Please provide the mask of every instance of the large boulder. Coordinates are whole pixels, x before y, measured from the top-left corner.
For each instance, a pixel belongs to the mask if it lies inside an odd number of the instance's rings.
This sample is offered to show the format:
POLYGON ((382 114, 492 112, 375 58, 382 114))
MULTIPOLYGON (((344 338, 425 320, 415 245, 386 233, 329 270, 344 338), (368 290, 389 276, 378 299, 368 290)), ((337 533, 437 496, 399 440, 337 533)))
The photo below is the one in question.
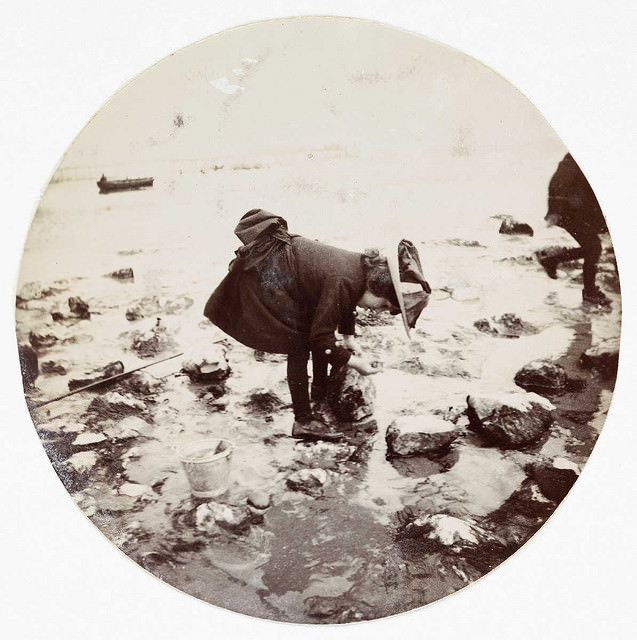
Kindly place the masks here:
POLYGON ((495 396, 485 396, 473 395, 467 396, 467 413, 469 420, 469 428, 478 433, 489 443, 505 449, 519 449, 536 442, 547 432, 553 421, 553 414, 554 406, 546 399, 534 393, 511 392, 495 396))
POLYGON ((460 430, 452 423, 430 414, 422 416, 402 416, 393 420, 386 432, 386 439, 388 454, 392 456, 408 457, 409 456, 435 454, 448 448, 451 443, 458 437, 460 430))
POLYGON ((182 369, 190 378, 194 382, 218 382, 228 377, 230 373, 230 367, 226 358, 226 350, 219 344, 212 344, 186 354, 182 362, 182 369))
POLYGON ((211 501, 198 506, 195 513, 195 523, 198 530, 208 533, 217 533, 217 527, 238 534, 245 532, 250 526, 253 516, 247 506, 228 505, 211 501))
POLYGON ((523 366, 516 374, 513 381, 519 386, 528 391, 540 393, 558 393, 563 391, 567 388, 568 380, 567 373, 561 365, 550 360, 544 359, 539 359, 530 362, 523 366))
POLYGON ((328 405, 335 415, 343 421, 356 422, 367 418, 373 414, 376 391, 374 383, 370 376, 363 376, 353 369, 346 366, 338 369, 331 374, 328 382, 327 397, 328 405))
POLYGON ((529 224, 516 221, 513 217, 507 216, 502 221, 499 230, 499 234, 516 235, 524 235, 533 236, 534 234, 532 227, 529 224))
POLYGON ((72 390, 100 381, 114 376, 124 372, 124 364, 120 361, 115 361, 104 365, 84 372, 77 377, 69 380, 68 385, 69 389, 72 390))
POLYGON ((580 357, 580 365, 584 368, 597 370, 604 378, 612 378, 616 376, 618 366, 620 341, 618 337, 603 340, 585 350, 580 357))

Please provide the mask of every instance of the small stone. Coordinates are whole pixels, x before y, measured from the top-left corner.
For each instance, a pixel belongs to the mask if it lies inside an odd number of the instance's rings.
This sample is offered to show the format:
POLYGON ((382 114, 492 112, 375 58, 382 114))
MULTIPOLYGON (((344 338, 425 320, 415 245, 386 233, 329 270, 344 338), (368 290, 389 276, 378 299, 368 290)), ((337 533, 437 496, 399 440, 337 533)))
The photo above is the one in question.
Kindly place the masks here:
POLYGON ((518 235, 524 235, 533 236, 534 234, 532 227, 529 224, 516 221, 513 217, 508 216, 502 220, 499 230, 499 234, 518 235))
POLYGON ((317 468, 305 469, 292 473, 286 480, 286 484, 288 488, 294 491, 299 491, 314 496, 321 495, 323 486, 327 483, 328 475, 325 469, 317 468))
POLYGON ((75 316, 81 319, 90 319, 89 305, 79 297, 75 296, 68 298, 68 304, 70 312, 75 316))
POLYGON ((152 491, 148 486, 130 482, 122 485, 119 489, 119 494, 124 495, 130 497, 139 497, 152 491))
POLYGON ((328 380, 327 397, 328 405, 337 417, 344 421, 355 422, 367 418, 373 414, 376 391, 372 376, 363 376, 353 369, 346 366, 338 369, 331 374, 328 380))
POLYGON ((343 443, 333 443, 322 441, 317 442, 301 442, 296 445, 297 454, 296 458, 300 463, 312 468, 331 469, 335 469, 339 464, 348 460, 353 456, 357 449, 356 446, 343 443))
POLYGON ((516 338, 525 335, 532 335, 538 333, 538 329, 533 325, 524 321, 513 313, 506 313, 498 318, 493 317, 490 319, 481 319, 474 322, 474 327, 480 331, 495 337, 512 338, 516 338))
POLYGON ((196 351, 193 350, 185 356, 182 362, 182 369, 190 378, 194 382, 217 382, 223 380, 229 376, 230 372, 230 368, 226 358, 226 351, 223 346, 214 343, 196 351))
POLYGON ((460 430, 452 423, 432 415, 424 416, 402 416, 393 420, 386 432, 386 441, 389 455, 405 457, 409 456, 433 454, 446 449, 458 437, 460 430))
POLYGON ((41 368, 41 372, 46 375, 66 375, 67 371, 66 367, 60 363, 53 361, 47 361, 42 363, 41 368))
POLYGON ((77 447, 86 446, 103 442, 108 438, 103 434, 89 432, 85 432, 78 435, 75 439, 72 444, 77 447))
POLYGON ((123 268, 106 274, 106 277, 110 277, 114 279, 121 280, 130 280, 134 279, 134 274, 132 268, 128 267, 129 268, 123 268))
POLYGON ((125 315, 126 319, 130 321, 135 321, 141 319, 145 317, 144 313, 142 309, 139 305, 134 305, 126 309, 125 315))
POLYGON ((140 358, 152 358, 170 349, 176 349, 176 344, 173 333, 168 327, 162 325, 158 317, 155 325, 147 331, 133 331, 131 348, 135 351, 140 358))
POLYGON ((213 502, 208 502, 198 507, 196 511, 196 525, 198 529, 210 532, 214 532, 217 526, 227 530, 233 533, 243 533, 249 528, 252 518, 252 514, 248 508, 244 506, 229 505, 213 502))
POLYGON ((567 388, 568 378, 566 372, 562 366, 550 360, 543 359, 539 359, 530 362, 520 369, 516 374, 513 381, 519 386, 526 390, 538 393, 549 392, 557 393, 563 391, 567 388))
POLYGON ((268 508, 271 503, 271 494, 268 492, 260 490, 254 490, 249 493, 247 497, 247 504, 259 510, 264 510, 268 508))
POLYGON ((77 474, 89 473, 98 461, 98 454, 93 451, 82 451, 74 454, 66 460, 66 464, 72 468, 77 474))
POLYGON ((546 399, 534 393, 514 393, 504 393, 500 396, 467 396, 469 428, 483 436, 488 443, 507 449, 519 449, 536 442, 547 432, 553 421, 553 414, 554 406, 546 399))
POLYGON ((120 374, 124 372, 124 364, 120 361, 115 361, 88 371, 83 372, 80 377, 71 379, 68 382, 69 390, 73 390, 116 375, 120 374))
POLYGON ((58 339, 54 334, 45 334, 31 331, 28 338, 31 345, 36 351, 43 349, 52 347, 53 345, 57 343, 58 339))
POLYGON ((91 402, 87 411, 96 413, 103 417, 119 417, 138 414, 145 411, 145 405, 141 402, 135 399, 124 396, 116 392, 110 392, 103 395, 95 397, 91 402))
POLYGON ((279 409, 284 406, 284 402, 271 390, 264 388, 258 388, 250 391, 248 399, 245 404, 250 411, 257 413, 271 413, 279 409))

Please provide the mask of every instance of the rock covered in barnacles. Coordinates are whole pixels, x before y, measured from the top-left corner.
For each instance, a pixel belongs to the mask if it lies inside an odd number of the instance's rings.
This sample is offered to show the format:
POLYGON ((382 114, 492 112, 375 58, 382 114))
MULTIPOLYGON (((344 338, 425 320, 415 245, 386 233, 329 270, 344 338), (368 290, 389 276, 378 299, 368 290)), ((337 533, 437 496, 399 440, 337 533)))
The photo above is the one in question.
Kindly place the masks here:
POLYGON ((515 374, 514 381, 517 385, 528 391, 539 393, 547 392, 552 393, 559 393, 566 389, 568 382, 568 378, 566 372, 563 367, 559 364, 547 359, 538 359, 530 362, 525 365, 515 374))
POLYGON ((312 468, 310 469, 303 469, 293 473, 286 479, 286 484, 288 488, 294 491, 299 491, 314 496, 322 495, 322 490, 328 479, 328 474, 324 469, 318 468, 312 468))
POLYGON ((353 369, 346 366, 338 369, 331 374, 328 381, 327 398, 330 408, 339 419, 349 422, 355 422, 365 419, 373 414, 376 391, 374 383, 370 376, 363 376, 353 369))
POLYGON ((433 454, 445 449, 457 438, 461 430, 452 423, 437 417, 432 414, 417 416, 400 416, 393 420, 386 432, 386 439, 388 454, 392 456, 406 457, 411 456, 433 454))
POLYGON ((547 432, 552 423, 554 406, 546 399, 534 393, 513 392, 502 394, 498 396, 478 396, 471 395, 467 397, 469 428, 478 433, 489 443, 507 449, 518 449, 536 442, 547 432))
POLYGON ((213 344, 188 352, 182 361, 182 369, 190 378, 194 382, 215 382, 223 380, 229 376, 230 372, 230 367, 226 358, 226 351, 222 345, 218 344, 213 344))
POLYGON ((145 331, 133 331, 131 348, 135 351, 140 358, 150 358, 160 354, 170 349, 176 349, 176 344, 173 333, 168 327, 162 324, 160 319, 157 318, 155 324, 149 329, 145 331))
POLYGON ((250 391, 245 405, 251 412, 258 413, 271 413, 281 408, 285 404, 277 394, 271 390, 266 388, 257 388, 250 391))

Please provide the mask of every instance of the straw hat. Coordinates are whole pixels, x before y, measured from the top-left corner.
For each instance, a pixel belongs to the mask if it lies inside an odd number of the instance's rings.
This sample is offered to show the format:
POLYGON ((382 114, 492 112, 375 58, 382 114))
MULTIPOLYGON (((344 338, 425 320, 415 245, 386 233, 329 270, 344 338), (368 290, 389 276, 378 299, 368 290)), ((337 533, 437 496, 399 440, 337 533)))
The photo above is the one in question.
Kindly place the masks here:
POLYGON ((411 339, 409 328, 413 328, 421 312, 427 305, 431 289, 423 274, 418 252, 413 243, 405 238, 397 242, 391 244, 386 256, 390 275, 398 301, 403 324, 408 338, 411 339), (422 291, 404 294, 400 283, 411 283, 422 286, 422 291))

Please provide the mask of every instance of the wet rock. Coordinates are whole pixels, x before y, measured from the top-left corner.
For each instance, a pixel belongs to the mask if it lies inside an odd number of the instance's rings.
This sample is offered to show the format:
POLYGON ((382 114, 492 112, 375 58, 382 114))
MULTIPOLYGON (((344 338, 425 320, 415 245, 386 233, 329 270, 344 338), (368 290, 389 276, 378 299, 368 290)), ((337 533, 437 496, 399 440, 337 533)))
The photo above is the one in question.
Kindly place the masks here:
POLYGON ((375 617, 373 608, 365 603, 353 601, 347 593, 342 595, 334 597, 326 596, 312 596, 304 600, 304 613, 310 617, 325 619, 330 619, 336 623, 346 623, 372 619, 375 617))
POLYGON ((175 315, 181 313, 191 307, 194 302, 192 298, 185 296, 180 296, 172 298, 156 296, 148 296, 137 300, 130 306, 126 313, 127 319, 131 320, 138 319, 142 317, 151 317, 161 315, 175 315), (129 310, 131 317, 129 318, 129 310))
POLYGON ((539 359, 530 362, 522 367, 516 374, 513 381, 519 386, 528 391, 539 393, 558 393, 566 390, 568 382, 567 373, 561 365, 550 360, 544 359, 539 359))
POLYGON ((32 330, 29 334, 28 338, 31 345, 36 351, 43 349, 50 348, 58 342, 58 338, 53 334, 48 334, 40 333, 32 330))
POLYGON ((121 388, 138 396, 152 396, 160 392, 165 387, 165 382, 161 379, 156 378, 145 371, 139 371, 131 374, 120 382, 121 388))
POLYGON ((460 430, 452 423, 441 419, 433 415, 423 416, 402 416, 395 419, 387 429, 385 438, 387 445, 388 455, 393 456, 406 457, 420 455, 434 454, 447 449, 452 442, 458 437, 460 430))
POLYGON ((389 314, 372 310, 357 311, 356 322, 358 326, 366 327, 389 326, 393 324, 393 318, 389 314))
POLYGON ((541 462, 531 463, 528 468, 529 475, 535 480, 540 490, 545 497, 557 503, 561 502, 567 494, 579 476, 579 469, 577 465, 563 458, 557 458, 551 462, 541 462))
POLYGON ((68 304, 70 312, 75 316, 81 319, 90 319, 89 305, 78 296, 73 296, 68 298, 68 304))
POLYGON ((343 443, 333 443, 320 441, 318 442, 300 442, 295 446, 296 460, 302 464, 312 468, 329 469, 335 469, 339 463, 345 462, 351 458, 357 450, 356 446, 343 443))
POLYGON ((197 507, 195 515, 196 526, 198 530, 210 533, 216 533, 218 527, 237 534, 245 532, 250 526, 252 519, 252 514, 247 507, 243 506, 228 505, 214 502, 208 502, 197 507))
POLYGON ((35 300, 41 300, 44 298, 49 297, 63 291, 63 284, 65 283, 60 282, 58 287, 46 286, 39 282, 31 282, 23 285, 18 292, 16 296, 16 306, 19 308, 25 308, 26 303, 35 300))
POLYGON ((88 412, 94 413, 103 418, 120 418, 124 416, 140 414, 145 411, 145 407, 144 403, 116 392, 108 392, 93 399, 88 408, 88 412))
POLYGON ((152 493, 152 489, 148 486, 140 484, 128 482, 124 484, 119 488, 118 493, 126 496, 136 498, 152 493))
POLYGON ((41 368, 41 372, 46 375, 66 375, 67 371, 66 367, 61 363, 50 360, 42 363, 41 368))
POLYGON ((216 382, 224 380, 230 375, 231 370, 226 358, 226 351, 224 347, 218 344, 212 344, 186 354, 182 362, 182 371, 188 374, 189 378, 194 382, 216 382))
POLYGON ((176 344, 172 332, 166 326, 162 325, 160 319, 158 318, 155 325, 150 329, 146 331, 133 331, 131 348, 135 351, 140 358, 152 358, 170 349, 176 349, 176 344))
POLYGON ((482 332, 495 337, 516 338, 525 335, 532 335, 538 333, 538 329, 533 325, 524 321, 515 314, 511 313, 506 313, 498 318, 493 317, 490 319, 481 319, 474 322, 474 327, 482 332))
POLYGON ((125 372, 124 371, 124 364, 120 361, 115 361, 80 374, 81 377, 70 379, 68 383, 69 390, 73 390, 125 372))
POLYGON ((532 227, 529 224, 516 221, 513 217, 507 216, 502 221, 499 230, 499 234, 516 235, 524 235, 533 236, 534 234, 532 227))
POLYGON ((299 491, 315 497, 322 494, 322 490, 328 479, 328 474, 324 469, 318 468, 303 469, 292 474, 286 479, 286 484, 288 488, 294 491, 299 491))
POLYGON ((596 369, 605 378, 614 378, 617 374, 620 341, 618 337, 603 340, 587 349, 581 354, 579 362, 580 366, 587 369, 596 369))
POLYGON ((90 472, 96 464, 99 458, 97 453, 93 451, 82 451, 74 454, 66 460, 66 464, 71 470, 77 474, 89 474, 90 472))
POLYGON ((72 443, 74 447, 88 447, 102 443, 107 440, 106 436, 104 434, 91 432, 85 432, 78 435, 72 443))
POLYGON ((247 497, 247 502, 248 506, 262 511, 267 509, 271 505, 271 501, 272 497, 270 493, 266 491, 260 490, 254 490, 249 493, 247 497))
POLYGON ((519 449, 536 442, 547 432, 553 421, 553 414, 554 406, 546 399, 534 393, 509 393, 498 396, 467 396, 469 428, 478 433, 489 443, 507 449, 519 449))
POLYGON ((265 388, 258 388, 250 391, 245 405, 251 412, 268 414, 278 410, 286 404, 272 391, 265 388))
POLYGON ((474 523, 446 514, 426 514, 415 518, 404 527, 403 535, 414 537, 418 536, 446 547, 464 547, 468 545, 477 545, 483 534, 474 523))
POLYGON ((475 240, 469 240, 458 238, 452 238, 445 241, 450 245, 459 247, 476 248, 486 248, 481 243, 475 240))
POLYGON ((135 321, 141 319, 145 317, 145 315, 140 305, 134 305, 126 309, 125 315, 126 319, 130 321, 135 321))
POLYGON ((150 425, 144 420, 134 415, 130 415, 123 418, 119 419, 112 425, 104 429, 104 433, 112 440, 124 440, 133 438, 137 438, 141 436, 150 436, 152 433, 152 425, 150 425))
POLYGON ((254 350, 254 357, 257 362, 262 362, 281 363, 286 361, 287 355, 283 354, 268 353, 260 350, 254 350))
POLYGON ((134 274, 132 268, 128 267, 129 268, 123 268, 106 274, 106 277, 108 277, 119 280, 134 280, 134 274))
POLYGON ((33 387, 33 385, 39 374, 38 361, 38 357, 36 352, 30 345, 18 345, 18 353, 23 383, 24 391, 30 391, 33 387))
POLYGON ((357 422, 373 415, 376 390, 371 376, 363 376, 348 366, 342 367, 331 374, 328 380, 327 396, 328 406, 340 420, 357 422))

